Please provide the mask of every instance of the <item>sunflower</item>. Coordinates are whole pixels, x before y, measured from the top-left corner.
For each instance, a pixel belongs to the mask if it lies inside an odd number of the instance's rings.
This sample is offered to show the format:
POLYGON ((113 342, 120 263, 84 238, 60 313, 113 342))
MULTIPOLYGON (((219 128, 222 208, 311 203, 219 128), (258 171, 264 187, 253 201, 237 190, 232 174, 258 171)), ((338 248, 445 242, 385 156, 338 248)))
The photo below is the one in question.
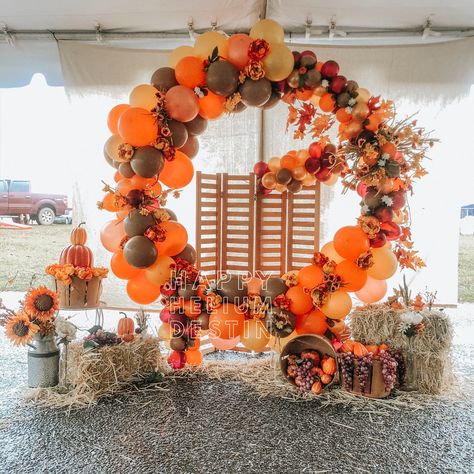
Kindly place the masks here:
POLYGON ((24 345, 28 343, 32 340, 34 335, 38 332, 39 328, 36 324, 32 323, 26 313, 18 313, 10 318, 7 322, 5 327, 5 331, 7 336, 14 344, 19 345, 24 345))
POLYGON ((46 320, 51 318, 59 308, 59 303, 57 293, 54 292, 43 286, 29 290, 25 297, 24 304, 24 309, 33 319, 46 320))

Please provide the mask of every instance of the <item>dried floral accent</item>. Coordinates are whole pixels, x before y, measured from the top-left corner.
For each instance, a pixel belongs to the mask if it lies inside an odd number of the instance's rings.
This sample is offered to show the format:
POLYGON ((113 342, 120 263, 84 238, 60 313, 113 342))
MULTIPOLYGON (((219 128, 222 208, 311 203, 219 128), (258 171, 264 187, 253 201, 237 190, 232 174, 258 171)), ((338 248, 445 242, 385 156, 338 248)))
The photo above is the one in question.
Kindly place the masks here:
POLYGON ((207 311, 210 312, 218 308, 222 305, 222 297, 216 293, 210 293, 206 296, 206 300, 205 302, 207 311))
POLYGON ((366 270, 373 266, 374 262, 373 254, 370 250, 360 255, 356 261, 357 267, 358 265, 360 269, 366 270))
POLYGON ((263 301, 260 295, 249 295, 247 301, 248 313, 251 318, 260 319, 265 318, 268 308, 268 304, 263 301))
POLYGON ((255 81, 261 79, 265 76, 265 72, 263 67, 263 63, 261 61, 251 60, 245 67, 243 71, 244 71, 245 76, 255 81))
POLYGON ((122 161, 127 162, 129 162, 132 158, 134 154, 134 149, 132 145, 125 143, 123 143, 119 145, 118 150, 118 155, 122 161))
POLYGON ((283 294, 276 296, 273 301, 273 305, 280 308, 285 310, 289 310, 291 302, 291 299, 288 298, 283 294))
POLYGON ((330 274, 334 272, 336 268, 336 262, 332 260, 328 260, 323 266, 322 269, 325 274, 330 274))
POLYGON ((324 284, 327 291, 328 292, 332 293, 337 291, 343 286, 343 282, 341 276, 332 273, 330 274, 325 274, 324 277, 324 284))
POLYGON ((148 227, 145 231, 144 236, 148 238, 150 240, 154 242, 164 242, 166 239, 166 234, 167 234, 166 230, 157 225, 155 225, 148 227))
POLYGON ((311 295, 312 301, 314 306, 318 308, 322 307, 326 302, 329 296, 327 292, 325 290, 324 286, 322 287, 318 287, 314 289, 311 291, 311 295))
POLYGON ((234 93, 228 97, 226 99, 224 106, 225 111, 231 113, 229 112, 233 112, 237 104, 241 102, 241 96, 239 92, 234 93))
POLYGON ((315 252, 311 260, 311 263, 320 267, 322 267, 328 263, 330 259, 324 254, 320 252, 315 252))
POLYGON ((153 211, 153 215, 155 219, 159 222, 165 222, 170 220, 170 215, 166 210, 162 209, 158 209, 153 211))
POLYGON ((268 55, 270 51, 270 45, 266 40, 262 39, 254 39, 250 44, 248 50, 248 55, 250 59, 256 61, 260 61, 264 59, 268 55))
POLYGON ((394 250, 394 252, 401 268, 406 268, 416 270, 421 268, 426 267, 426 265, 422 258, 418 256, 419 251, 413 250, 408 250, 404 248, 400 245, 397 245, 394 250))
POLYGON ((187 261, 178 257, 174 258, 175 262, 174 273, 173 277, 175 285, 175 287, 185 283, 194 283, 199 280, 200 274, 198 269, 193 265, 187 261))
POLYGON ((300 108, 297 108, 293 105, 289 104, 289 114, 287 122, 287 130, 290 124, 296 125, 296 129, 294 132, 293 137, 296 139, 302 139, 305 137, 307 128, 312 122, 316 114, 316 109, 313 104, 309 103, 303 103, 300 108))
POLYGON ((298 283, 298 273, 300 273, 296 270, 292 270, 281 276, 283 277, 281 277, 284 281, 287 287, 292 287, 297 285, 298 283))
POLYGON ((362 216, 358 218, 358 223, 362 230, 368 235, 369 239, 373 239, 380 231, 380 221, 376 217, 372 216, 362 216))
POLYGON ((53 264, 46 267, 45 272, 50 275, 63 284, 67 286, 72 283, 72 277, 76 276, 77 278, 88 281, 93 277, 106 278, 108 273, 108 269, 103 267, 75 267, 70 264, 53 264))

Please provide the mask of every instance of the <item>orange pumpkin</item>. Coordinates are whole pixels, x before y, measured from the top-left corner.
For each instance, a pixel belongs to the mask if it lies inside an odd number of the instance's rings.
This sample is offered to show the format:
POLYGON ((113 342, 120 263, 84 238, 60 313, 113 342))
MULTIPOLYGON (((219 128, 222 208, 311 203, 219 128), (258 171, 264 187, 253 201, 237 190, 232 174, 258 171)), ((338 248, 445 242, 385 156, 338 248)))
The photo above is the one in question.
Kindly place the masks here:
POLYGON ((369 353, 370 351, 374 356, 378 354, 379 350, 379 347, 376 345, 367 345, 365 346, 369 353))
POLYGON ((383 350, 383 351, 387 351, 388 350, 388 346, 387 345, 383 343, 384 344, 380 344, 378 347, 378 350, 379 352, 383 350))
POLYGON ((325 374, 329 375, 333 375, 336 371, 336 363, 335 359, 331 357, 328 357, 322 360, 322 369, 324 373, 325 374))
POLYGON ((133 319, 128 317, 125 313, 121 312, 118 314, 122 314, 125 316, 119 320, 117 330, 117 334, 123 341, 128 342, 132 341, 134 338, 134 333, 135 325, 133 319))
POLYGON ((322 389, 322 385, 320 381, 319 380, 315 382, 314 382, 313 386, 312 384, 311 392, 315 394, 317 394, 321 393, 322 389))
POLYGON ((82 222, 76 227, 72 229, 70 236, 71 244, 74 245, 83 245, 86 243, 87 239, 87 233, 85 228, 80 226, 85 225, 85 222, 82 222))
POLYGON ((323 374, 320 378, 321 382, 325 385, 329 384, 332 380, 332 375, 328 374, 323 374))
POLYGON ((81 245, 70 245, 61 252, 59 264, 71 264, 76 267, 93 267, 93 255, 91 250, 87 246, 81 245))
POLYGON ((348 340, 344 341, 341 347, 341 352, 352 352, 354 347, 354 341, 347 339, 348 340))
POLYGON ((354 344, 353 351, 355 356, 359 357, 363 357, 369 354, 367 353, 369 352, 365 346, 359 342, 355 342, 354 344))

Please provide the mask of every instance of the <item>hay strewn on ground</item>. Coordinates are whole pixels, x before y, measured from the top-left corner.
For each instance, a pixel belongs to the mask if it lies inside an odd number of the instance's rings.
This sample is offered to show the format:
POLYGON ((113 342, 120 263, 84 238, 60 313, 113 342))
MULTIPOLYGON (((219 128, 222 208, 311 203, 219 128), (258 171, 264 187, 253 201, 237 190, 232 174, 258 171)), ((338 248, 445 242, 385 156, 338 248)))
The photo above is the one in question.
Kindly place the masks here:
POLYGON ((422 311, 425 330, 409 338, 401 332, 399 327, 401 322, 400 316, 405 310, 396 310, 384 305, 370 305, 353 312, 351 316, 351 332, 354 339, 366 344, 374 344, 387 343, 391 348, 398 349, 405 353, 409 351, 413 352, 414 370, 418 390, 425 393, 437 394, 449 389, 454 379, 452 369, 452 350, 453 328, 448 315, 442 311, 422 311))
POLYGON ((157 372, 162 373, 169 370, 166 364, 161 357, 158 338, 154 337, 139 339, 131 343, 103 347, 97 350, 88 350, 84 349, 81 342, 73 342, 69 347, 67 374, 67 381, 73 388, 65 394, 63 389, 57 387, 49 389, 35 389, 30 392, 28 398, 40 404, 47 406, 70 408, 81 408, 96 403, 99 399, 132 389, 134 383, 144 381, 151 375, 157 372))

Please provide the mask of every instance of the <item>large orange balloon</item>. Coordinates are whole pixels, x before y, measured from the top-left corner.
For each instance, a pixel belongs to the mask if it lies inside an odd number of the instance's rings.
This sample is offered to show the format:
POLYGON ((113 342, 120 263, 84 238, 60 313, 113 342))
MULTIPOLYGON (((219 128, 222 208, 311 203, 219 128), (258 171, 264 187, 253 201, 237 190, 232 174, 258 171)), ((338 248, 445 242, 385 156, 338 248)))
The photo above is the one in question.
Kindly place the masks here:
POLYGON ((157 139, 158 133, 158 127, 156 118, 148 110, 137 107, 131 107, 124 112, 120 117, 118 123, 118 131, 121 138, 127 143, 133 146, 139 147, 152 144, 157 139))
POLYGON ((160 286, 154 284, 150 282, 146 276, 145 271, 140 271, 140 273, 135 277, 129 280, 126 287, 128 296, 136 303, 143 305, 147 305, 153 303, 160 295, 160 286))
POLYGON ((165 221, 158 225, 159 228, 165 231, 166 236, 164 241, 155 243, 156 248, 159 256, 173 256, 178 254, 183 251, 187 244, 188 240, 188 235, 184 226, 178 222, 172 221, 165 221))
POLYGON ((127 104, 118 104, 111 109, 108 115, 107 122, 108 127, 112 134, 118 134, 118 121, 120 117, 126 110, 131 107, 127 104))
POLYGON ((296 325, 295 329, 298 334, 313 334, 324 335, 328 328, 326 315, 319 310, 315 308, 310 312, 302 315, 298 315, 296 319, 296 325))
POLYGON ((347 292, 339 290, 333 293, 330 293, 329 297, 322 307, 319 309, 325 314, 327 318, 336 319, 336 320, 345 318, 350 312, 352 307, 352 301, 350 297, 347 292))
POLYGON ((251 319, 244 322, 244 330, 240 340, 243 345, 248 349, 257 352, 261 352, 267 345, 269 341, 270 336, 264 324, 260 320, 256 319, 251 319))
POLYGON ((195 350, 189 351, 189 350, 185 352, 186 363, 193 366, 198 366, 202 364, 203 358, 203 353, 199 350, 195 350))
POLYGON ((376 248, 371 250, 373 257, 373 264, 367 271, 368 275, 375 279, 380 280, 385 280, 389 278, 394 275, 398 267, 398 262, 396 257, 393 251, 389 248, 381 247, 383 248, 376 248))
POLYGON ((154 284, 159 286, 164 284, 171 279, 175 262, 171 257, 163 255, 159 255, 154 263, 145 270, 147 278, 154 284))
POLYGON ((353 292, 358 291, 363 288, 367 280, 367 272, 359 267, 353 261, 345 260, 336 265, 335 273, 341 277, 344 283, 343 290, 349 292, 353 292))
POLYGON ((298 276, 298 282, 303 288, 312 289, 317 286, 323 282, 324 276, 321 268, 315 265, 310 265, 303 268, 299 271, 298 276))
POLYGON ((228 303, 226 303, 213 311, 210 317, 209 322, 210 336, 222 339, 232 339, 243 334, 244 324, 245 319, 243 314, 239 311, 235 305, 228 303))
POLYGON ((218 337, 214 337, 212 336, 212 332, 210 332, 209 335, 209 340, 214 347, 219 350, 228 350, 232 349, 237 346, 237 345, 240 341, 240 336, 236 336, 235 338, 227 339, 220 338, 218 337))
POLYGON ((381 300, 385 295, 387 291, 387 282, 384 280, 377 280, 368 276, 367 281, 364 287, 359 291, 354 294, 363 302, 368 304, 375 303, 381 300))
POLYGON ((123 179, 117 183, 116 191, 122 195, 123 196, 127 196, 128 194, 134 187, 130 179, 125 178, 123 179))
POLYGON ((175 66, 175 74, 177 82, 180 84, 191 89, 205 84, 206 76, 204 69, 203 60, 200 58, 192 56, 188 56, 181 59, 175 66))
POLYGON ((167 186, 171 188, 181 188, 186 186, 192 181, 194 174, 194 167, 191 160, 183 153, 177 150, 173 160, 166 160, 162 171, 159 176, 160 181, 167 186))
POLYGON ((138 175, 134 175, 130 180, 133 188, 131 189, 145 189, 148 185, 150 190, 151 190, 158 195, 162 192, 162 188, 159 182, 157 177, 149 178, 144 178, 138 175))
POLYGON ((115 193, 109 192, 104 197, 102 201, 102 208, 108 211, 113 212, 118 212, 122 210, 125 205, 123 207, 116 199, 115 193))
POLYGON ((199 99, 199 115, 208 120, 215 119, 222 115, 224 111, 224 106, 226 99, 224 96, 217 95, 210 91, 206 95, 200 98, 199 99))
POLYGON ((347 259, 354 261, 363 253, 367 252, 371 246, 367 236, 360 227, 354 226, 346 226, 338 230, 335 235, 333 241, 335 250, 338 254, 347 259))
POLYGON ((100 233, 100 237, 102 245, 110 252, 116 252, 119 248, 120 243, 125 236, 125 232, 124 228, 123 221, 117 220, 112 220, 105 224, 100 233))
POLYGON ((131 279, 135 277, 140 273, 140 269, 130 266, 126 261, 123 255, 123 250, 119 248, 113 255, 111 259, 111 269, 115 276, 121 279, 127 280, 131 279))
POLYGON ((286 292, 286 296, 290 301, 290 311, 296 315, 303 314, 307 313, 313 309, 313 305, 311 296, 309 294, 305 293, 304 289, 301 285, 297 285, 292 287, 286 292))

